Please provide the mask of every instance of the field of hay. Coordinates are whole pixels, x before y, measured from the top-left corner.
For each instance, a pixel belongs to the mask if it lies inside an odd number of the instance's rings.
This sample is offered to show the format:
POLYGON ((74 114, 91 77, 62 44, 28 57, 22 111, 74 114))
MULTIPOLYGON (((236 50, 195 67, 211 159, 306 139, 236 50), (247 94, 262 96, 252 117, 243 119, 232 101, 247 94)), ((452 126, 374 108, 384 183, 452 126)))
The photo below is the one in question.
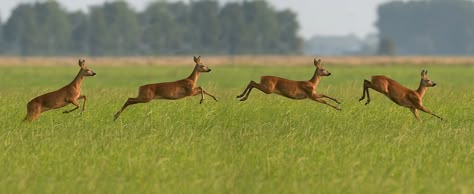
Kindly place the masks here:
POLYGON ((127 98, 136 96, 138 86, 149 83, 172 81, 188 76, 192 70, 192 57, 173 66, 150 59, 134 62, 137 66, 126 65, 128 59, 86 59, 86 63, 98 75, 84 79, 82 93, 88 97, 86 112, 81 116, 79 110, 66 115, 61 112, 73 106, 46 112, 36 121, 29 124, 21 122, 26 113, 26 103, 35 96, 60 88, 71 81, 78 71, 77 59, 68 58, 50 59, 27 58, 17 62, 4 60, 0 66, 0 170, 0 193, 470 193, 474 192, 474 116, 474 93, 472 60, 455 58, 456 63, 416 63, 399 61, 387 63, 366 61, 356 65, 323 57, 323 66, 333 75, 322 78, 317 92, 340 99, 342 112, 309 100, 294 101, 277 95, 268 95, 254 89, 246 102, 240 102, 234 97, 241 93, 250 80, 258 81, 261 75, 274 75, 296 80, 307 80, 313 75, 312 57, 307 57, 297 66, 285 65, 290 59, 269 58, 258 62, 219 63, 203 56, 203 62, 209 65, 213 72, 201 75, 197 84, 220 99, 217 103, 209 97, 200 105, 198 96, 176 101, 155 100, 149 103, 130 106, 115 123, 112 116, 123 104, 127 98), (418 88, 421 69, 428 69, 429 77, 439 85, 428 89, 423 105, 446 120, 442 121, 428 114, 420 113, 422 122, 418 122, 408 109, 399 107, 384 96, 371 90, 372 102, 366 106, 358 100, 362 94, 362 83, 372 75, 379 74, 387 75, 410 88, 418 88))
MULTIPOLYGON (((314 56, 317 58, 322 58, 325 64, 330 64, 350 66, 356 66, 405 65, 417 65, 421 66, 425 65, 466 65, 470 66, 474 65, 474 57, 449 57, 443 56, 439 57, 427 56, 405 56, 395 57, 373 56, 322 56, 324 57, 314 56)), ((227 66, 231 65, 244 66, 306 66, 311 64, 314 57, 310 56, 204 56, 206 65, 217 66, 227 66)), ((136 57, 87 57, 87 63, 99 66, 184 66, 192 64, 192 56, 168 56, 154 57, 138 56, 136 57)), ((0 58, 0 66, 69 66, 79 59, 75 57, 8 57, 4 56, 0 58)))

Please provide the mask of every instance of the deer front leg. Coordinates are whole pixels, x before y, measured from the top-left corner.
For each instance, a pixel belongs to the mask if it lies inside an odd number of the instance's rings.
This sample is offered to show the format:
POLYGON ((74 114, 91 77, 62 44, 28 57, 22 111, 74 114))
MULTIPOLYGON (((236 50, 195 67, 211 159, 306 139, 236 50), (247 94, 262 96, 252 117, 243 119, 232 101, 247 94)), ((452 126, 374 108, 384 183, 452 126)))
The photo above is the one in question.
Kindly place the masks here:
POLYGON ((429 110, 421 105, 418 105, 416 108, 422 111, 430 114, 442 120, 444 119, 439 116, 433 113, 429 110))
POLYGON ((202 90, 204 94, 205 94, 211 97, 216 101, 218 102, 218 99, 213 95, 209 93, 204 90, 202 90))
POLYGON ((422 121, 421 120, 419 116, 418 110, 415 108, 410 108, 411 111, 414 115, 418 121, 422 121))
POLYGON ((316 94, 312 94, 314 95, 310 96, 310 100, 311 99, 315 101, 329 106, 337 110, 341 110, 341 109, 335 106, 328 103, 322 99, 320 98, 323 96, 316 94))
POLYGON ((71 103, 76 106, 76 107, 70 110, 67 110, 62 113, 69 113, 74 111, 78 109, 79 108, 79 104, 78 104, 77 100, 73 100, 69 103, 71 103))
POLYGON ((79 96, 77 100, 82 99, 83 99, 83 105, 82 109, 81 114, 85 111, 85 106, 87 98, 85 95, 80 95, 82 96, 79 96))
POLYGON ((327 98, 332 100, 338 104, 340 104, 340 102, 336 99, 323 94, 319 94, 321 95, 321 97, 327 98))
POLYGON ((195 88, 192 90, 191 96, 195 96, 199 94, 201 95, 200 104, 203 102, 204 98, 204 93, 201 87, 200 86, 195 88))
POLYGON ((200 94, 201 94, 201 97, 200 104, 203 102, 204 98, 204 94, 205 94, 211 97, 216 101, 218 102, 218 99, 213 95, 207 92, 201 87, 200 86, 195 88, 194 87, 192 94, 190 95, 194 96, 200 94))

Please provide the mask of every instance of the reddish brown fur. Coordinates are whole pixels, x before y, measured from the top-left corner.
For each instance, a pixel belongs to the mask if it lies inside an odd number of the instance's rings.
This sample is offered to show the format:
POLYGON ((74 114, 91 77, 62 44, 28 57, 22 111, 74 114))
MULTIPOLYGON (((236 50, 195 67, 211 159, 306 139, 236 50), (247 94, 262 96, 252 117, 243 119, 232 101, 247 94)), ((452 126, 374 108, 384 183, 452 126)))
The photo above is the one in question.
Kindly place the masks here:
POLYGON ((81 113, 85 110, 86 96, 81 94, 81 84, 85 76, 93 76, 96 74, 85 66, 85 60, 79 60, 79 65, 81 68, 79 72, 73 81, 69 84, 65 86, 58 90, 44 94, 33 99, 27 104, 27 115, 23 121, 32 121, 38 118, 42 112, 48 111, 48 110, 61 108, 70 104, 77 106, 73 109, 64 111, 63 113, 69 113, 78 109, 79 108, 78 99, 84 99, 83 104, 82 112, 81 113))
POLYGON ((251 80, 250 82, 245 90, 236 98, 241 98, 240 101, 245 101, 254 87, 261 91, 267 94, 272 94, 272 93, 284 96, 291 99, 297 99, 297 100, 309 98, 310 99, 327 105, 339 110, 341 109, 328 103, 321 98, 327 98, 332 100, 339 104, 340 104, 338 100, 323 94, 317 94, 316 89, 322 76, 328 76, 332 74, 323 68, 322 68, 320 59, 318 60, 314 59, 314 64, 316 67, 313 77, 307 81, 298 81, 290 80, 283 78, 272 76, 262 76, 259 84, 251 80))
POLYGON ((219 101, 214 95, 207 93, 201 86, 196 87, 196 83, 201 71, 202 72, 210 72, 211 70, 207 66, 203 65, 201 61, 200 55, 198 58, 194 57, 195 67, 193 71, 190 76, 184 79, 173 82, 167 82, 144 85, 139 87, 138 96, 135 98, 129 98, 118 112, 113 116, 115 121, 125 109, 130 105, 141 103, 145 103, 149 102, 154 99, 160 99, 175 100, 190 96, 194 96, 200 94, 201 98, 200 103, 204 100, 204 94, 211 96, 214 100, 219 101))
POLYGON ((385 76, 372 76, 371 82, 364 79, 363 94, 359 101, 363 100, 367 94, 367 102, 364 104, 366 105, 370 103, 370 96, 368 90, 370 88, 385 95, 386 96, 398 105, 409 108, 417 119, 420 120, 420 118, 417 109, 430 114, 442 120, 442 118, 436 115, 429 110, 422 106, 422 100, 426 91, 427 87, 434 87, 436 84, 427 77, 427 71, 423 70, 421 73, 421 79, 419 87, 417 90, 412 90, 407 88, 403 86, 397 82, 385 76))

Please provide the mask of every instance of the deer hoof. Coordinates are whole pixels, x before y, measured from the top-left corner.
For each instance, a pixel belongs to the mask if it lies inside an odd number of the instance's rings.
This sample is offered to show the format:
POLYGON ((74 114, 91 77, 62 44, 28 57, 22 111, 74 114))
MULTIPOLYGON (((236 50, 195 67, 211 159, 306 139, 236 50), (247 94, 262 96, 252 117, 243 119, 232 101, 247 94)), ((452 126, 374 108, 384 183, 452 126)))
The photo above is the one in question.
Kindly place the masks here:
POLYGON ((65 114, 70 112, 67 111, 68 110, 61 112, 65 114))

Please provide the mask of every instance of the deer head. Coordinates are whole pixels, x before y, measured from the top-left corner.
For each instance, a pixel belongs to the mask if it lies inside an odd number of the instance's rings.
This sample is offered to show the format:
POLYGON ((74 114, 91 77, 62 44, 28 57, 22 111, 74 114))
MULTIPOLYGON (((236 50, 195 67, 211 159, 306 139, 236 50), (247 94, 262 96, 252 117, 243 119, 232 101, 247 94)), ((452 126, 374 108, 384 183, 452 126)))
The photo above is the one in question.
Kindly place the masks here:
POLYGON ((436 83, 431 80, 427 77, 427 70, 422 70, 421 75, 422 79, 421 77, 421 85, 427 87, 432 87, 436 86, 436 83))
POLYGON ((85 61, 83 58, 82 62, 80 58, 78 63, 81 68, 80 73, 81 75, 86 76, 94 76, 97 74, 91 70, 85 65, 85 61))
POLYGON ((194 61, 196 64, 196 66, 195 67, 198 72, 210 72, 211 70, 210 68, 204 65, 203 64, 201 60, 201 56, 197 57, 194 56, 194 61))
POLYGON ((314 64, 316 67, 316 75, 323 76, 329 76, 332 74, 329 72, 321 66, 321 59, 316 60, 315 58, 314 60, 314 64))

